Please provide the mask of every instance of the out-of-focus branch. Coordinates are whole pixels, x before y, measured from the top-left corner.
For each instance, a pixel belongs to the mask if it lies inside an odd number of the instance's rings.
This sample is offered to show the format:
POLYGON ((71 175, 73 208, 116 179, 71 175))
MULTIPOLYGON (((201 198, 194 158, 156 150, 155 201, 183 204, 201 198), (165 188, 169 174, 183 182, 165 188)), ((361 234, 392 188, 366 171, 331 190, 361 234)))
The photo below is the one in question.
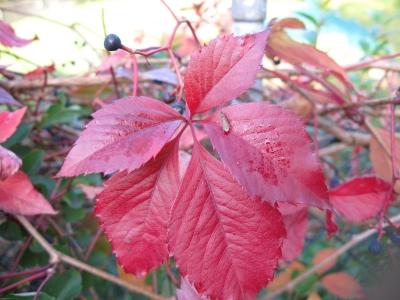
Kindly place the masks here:
POLYGON ((369 145, 370 141, 370 135, 366 133, 354 132, 350 131, 346 131, 342 129, 338 126, 324 119, 320 118, 319 121, 319 127, 325 131, 333 135, 344 143, 348 145, 369 145))
MULTIPOLYGON (((353 235, 350 241, 349 241, 341 247, 335 252, 311 268, 304 272, 281 288, 275 290, 268 294, 263 300, 269 300, 285 292, 289 291, 293 291, 296 286, 311 275, 322 268, 326 265, 335 260, 336 258, 372 235, 377 231, 374 229, 369 229, 359 234, 353 235)), ((400 215, 397 215, 389 220, 394 223, 400 221, 400 215)), ((383 224, 383 228, 389 225, 388 223, 383 224)))
POLYGON ((32 225, 24 216, 19 215, 15 215, 15 217, 18 221, 38 242, 43 248, 50 256, 50 263, 57 263, 61 261, 68 264, 102 278, 126 288, 130 291, 133 292, 142 294, 152 299, 159 300, 167 300, 161 296, 151 292, 141 287, 117 277, 113 275, 91 266, 76 259, 62 253, 53 248, 44 238, 32 225))

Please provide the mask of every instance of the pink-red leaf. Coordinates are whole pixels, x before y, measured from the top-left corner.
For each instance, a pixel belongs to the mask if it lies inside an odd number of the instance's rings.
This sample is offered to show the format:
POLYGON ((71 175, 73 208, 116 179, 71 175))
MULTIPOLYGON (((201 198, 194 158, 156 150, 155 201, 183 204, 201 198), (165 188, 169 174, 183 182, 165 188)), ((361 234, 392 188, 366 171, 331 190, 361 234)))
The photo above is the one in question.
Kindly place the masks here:
POLYGON ((366 294, 364 290, 360 284, 350 275, 346 273, 342 272, 338 272, 336 273, 332 273, 325 276, 320 280, 321 284, 330 292, 334 295, 344 299, 365 298, 366 294))
POLYGON ((267 51, 272 51, 274 55, 276 55, 289 62, 295 64, 303 64, 310 65, 323 70, 330 70, 336 73, 343 80, 348 80, 346 72, 330 57, 324 52, 317 49, 313 46, 296 42, 292 40, 286 32, 280 30, 276 30, 272 32, 267 45, 267 51))
POLYGON ((13 96, 8 93, 7 91, 0 87, 0 104, 14 105, 17 106, 21 107, 22 105, 22 104, 15 100, 13 96))
POLYGON ((133 273, 140 279, 152 268, 156 268, 164 261, 168 259, 167 228, 170 211, 180 184, 178 160, 178 140, 174 140, 166 144, 156 158, 140 168, 128 174, 124 171, 115 175, 105 183, 106 187, 103 192, 98 195, 94 213, 100 218, 100 223, 104 228, 107 238, 111 241, 114 252, 121 267, 128 273, 133 273))
POLYGON ((22 164, 22 163, 21 159, 17 157, 14 153, 0 146, 0 181, 3 181, 14 174, 19 169, 22 164))
POLYGON ((93 114, 94 120, 89 123, 77 141, 74 147, 68 155, 64 164, 57 176, 74 176, 84 173, 104 172, 106 174, 127 169, 128 173, 138 168, 158 154, 164 145, 168 141, 184 119, 181 115, 169 106, 159 101, 146 97, 130 97, 118 100, 111 104, 106 106, 93 114))
POLYGON ((219 153, 222 160, 228 167, 238 181, 252 197, 257 196, 273 205, 277 201, 308 204, 323 209, 330 209, 327 190, 320 167, 310 145, 311 139, 299 118, 295 113, 280 106, 271 105, 265 102, 258 103, 248 103, 228 106, 222 109, 230 125, 230 130, 226 133, 222 127, 220 110, 205 120, 203 124, 210 138, 213 145, 219 153))
POLYGON ((200 296, 194 287, 188 280, 186 277, 181 279, 181 284, 180 289, 177 289, 177 292, 178 300, 205 300, 209 299, 208 297, 204 296, 200 296))
MULTIPOLYGON (((389 182, 392 180, 393 173, 392 170, 392 164, 391 157, 388 156, 381 145, 375 137, 371 134, 370 151, 370 157, 372 164, 377 176, 389 182)), ((375 128, 375 130, 379 135, 382 141, 391 156, 391 138, 390 133, 384 130, 385 129, 375 128)), ((400 138, 394 138, 396 151, 399 151, 400 147, 400 138)), ((394 189, 397 193, 400 193, 400 180, 397 180, 394 189)), ((396 167, 400 170, 400 155, 396 154, 396 167)))
POLYGON ((33 39, 24 39, 19 37, 15 35, 14 29, 8 24, 1 20, 0 21, 0 43, 8 47, 22 47, 32 42, 33 41, 38 39, 36 35, 33 39))
POLYGON ((351 221, 358 222, 364 221, 373 218, 379 214, 383 207, 385 198, 390 188, 390 184, 376 177, 359 177, 336 187, 329 191, 330 200, 332 205, 336 209, 346 218, 351 221))
POLYGON ((33 70, 34 71, 29 72, 23 76, 23 78, 28 79, 33 79, 42 77, 46 74, 52 73, 55 72, 55 67, 54 62, 53 64, 46 66, 40 66, 33 70))
POLYGON ((15 131, 21 120, 26 110, 26 107, 25 107, 13 112, 8 112, 4 111, 0 112, 0 143, 2 143, 8 139, 15 131))
POLYGON ((53 209, 49 203, 39 192, 35 190, 27 175, 19 170, 17 173, 3 181, 0 182, 0 208, 6 212, 14 214, 28 215, 45 214, 57 214, 53 209))
POLYGON ((266 285, 272 278, 279 259, 281 255, 281 248, 285 232, 279 211, 266 202, 250 198, 229 172, 196 141, 190 162, 174 204, 168 232, 170 244, 170 249, 175 258, 176 263, 183 277, 188 276, 188 280, 193 284, 200 295, 204 294, 213 299, 254 299, 261 287, 266 285))
POLYGON ((298 19, 294 18, 285 18, 278 21, 273 24, 272 30, 278 30, 284 28, 300 29, 304 29, 306 28, 303 22, 298 19))
POLYGON ((129 58, 129 55, 124 51, 120 49, 119 49, 106 58, 102 63, 96 70, 97 72, 108 71, 109 71, 111 67, 112 67, 118 63, 129 58))
POLYGON ((291 261, 297 258, 302 251, 304 243, 307 230, 307 206, 299 204, 296 207, 292 204, 283 202, 279 204, 279 210, 283 216, 283 220, 287 234, 287 238, 284 240, 282 250, 282 258, 287 262, 291 261))
POLYGON ((209 44, 204 46, 193 53, 187 69, 185 73, 185 93, 188 105, 191 115, 204 112, 225 102, 233 99, 238 95, 244 92, 254 84, 256 75, 259 71, 269 30, 255 34, 237 37, 232 35, 214 39, 209 44))

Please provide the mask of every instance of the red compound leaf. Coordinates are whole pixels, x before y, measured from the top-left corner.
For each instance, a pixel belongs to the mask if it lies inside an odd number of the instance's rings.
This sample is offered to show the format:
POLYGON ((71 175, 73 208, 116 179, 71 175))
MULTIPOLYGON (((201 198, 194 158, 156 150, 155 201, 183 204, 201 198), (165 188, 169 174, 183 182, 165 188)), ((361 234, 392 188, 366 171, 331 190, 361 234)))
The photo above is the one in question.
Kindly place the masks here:
POLYGON ((85 173, 103 172, 107 174, 117 171, 127 170, 128 173, 138 168, 157 155, 179 126, 185 119, 177 112, 167 105, 157 100, 145 97, 131 97, 118 100, 96 112, 92 115, 94 120, 89 123, 71 151, 68 155, 62 168, 56 176, 74 176, 85 173))
POLYGON ((128 174, 124 171, 115 175, 105 183, 106 187, 103 192, 98 195, 95 209, 95 213, 100 219, 100 223, 103 227, 107 237, 111 242, 119 264, 128 273, 132 273, 141 278, 146 275, 151 268, 156 268, 164 261, 168 259, 167 230, 169 215, 173 202, 178 191, 180 181, 179 174, 178 151, 179 139, 168 142, 155 159, 149 162, 139 169, 128 174))
POLYGON ((0 181, 3 181, 14 174, 14 173, 18 171, 18 170, 22 164, 22 163, 21 159, 17 157, 14 153, 0 146, 0 181))
POLYGON ((194 147, 191 159, 173 207, 169 230, 170 249, 175 258, 176 263, 183 277, 188 276, 188 280, 193 284, 200 295, 204 294, 212 299, 254 299, 261 287, 265 286, 273 277, 274 271, 281 256, 281 245, 286 235, 280 212, 269 204, 258 199, 251 199, 223 165, 213 157, 195 141, 194 147))
POLYGON ((257 196, 273 205, 277 201, 308 204, 323 209, 330 209, 327 190, 320 167, 309 144, 312 140, 306 131, 298 116, 293 112, 282 107, 263 103, 248 103, 228 106, 222 109, 229 124, 228 132, 223 126, 224 119, 218 111, 205 120, 203 124, 210 138, 213 145, 219 153, 222 160, 228 167, 238 181, 252 197, 257 196))
POLYGON ((287 239, 284 240, 282 250, 282 257, 284 261, 289 262, 297 258, 302 251, 304 243, 307 230, 307 206, 299 204, 298 203, 297 207, 289 203, 279 203, 279 210, 283 216, 283 220, 287 234, 287 239))
POLYGON ((26 110, 26 107, 25 107, 13 112, 6 112, 4 111, 0 112, 0 143, 2 143, 8 139, 15 131, 21 120, 26 110))
POLYGON ((35 190, 27 175, 19 170, 18 172, 4 181, 0 181, 0 208, 6 212, 14 214, 28 215, 45 214, 57 214, 53 209, 49 203, 39 192, 35 190))
POLYGON ((260 68, 260 63, 264 54, 265 45, 269 34, 269 29, 260 33, 239 37, 228 36, 221 38, 217 38, 193 53, 186 72, 184 81, 187 104, 192 115, 204 112, 225 102, 233 99, 238 95, 244 92, 254 84, 256 76, 260 68))
POLYGON ((26 45, 31 43, 33 41, 38 39, 37 35, 32 39, 27 39, 19 38, 19 37, 15 35, 14 29, 8 24, 1 20, 0 21, 0 43, 8 47, 22 47, 26 45))
POLYGON ((385 198, 390 188, 390 184, 376 177, 358 177, 348 182, 333 188, 329 193, 331 203, 344 217, 353 222, 361 222, 373 218, 379 214, 383 207, 385 198))

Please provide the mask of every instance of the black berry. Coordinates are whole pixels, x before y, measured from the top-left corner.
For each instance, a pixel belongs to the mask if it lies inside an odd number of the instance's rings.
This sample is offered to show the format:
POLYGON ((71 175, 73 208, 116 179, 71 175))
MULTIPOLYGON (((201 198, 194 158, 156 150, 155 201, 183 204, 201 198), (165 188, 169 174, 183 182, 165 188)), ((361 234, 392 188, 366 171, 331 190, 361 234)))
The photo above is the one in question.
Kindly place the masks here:
POLYGON ((164 103, 169 104, 175 101, 176 97, 175 95, 171 95, 170 92, 166 92, 162 95, 162 99, 164 103))
POLYGON ((392 233, 390 237, 390 241, 391 240, 393 244, 400 244, 400 236, 397 231, 396 231, 392 233))
POLYGON ((278 57, 274 57, 273 60, 273 61, 275 65, 279 65, 281 62, 281 61, 278 57))
POLYGON ((368 248, 368 251, 373 254, 377 254, 376 255, 380 253, 382 248, 382 243, 380 241, 376 240, 375 240, 371 242, 368 248))
POLYGON ((183 115, 183 114, 185 110, 185 104, 184 104, 180 102, 179 103, 173 104, 171 107, 176 110, 176 111, 182 115, 183 115))
POLYGON ((108 34, 110 35, 107 35, 104 41, 104 48, 109 51, 114 51, 118 50, 121 46, 121 40, 117 35, 113 34, 108 34))

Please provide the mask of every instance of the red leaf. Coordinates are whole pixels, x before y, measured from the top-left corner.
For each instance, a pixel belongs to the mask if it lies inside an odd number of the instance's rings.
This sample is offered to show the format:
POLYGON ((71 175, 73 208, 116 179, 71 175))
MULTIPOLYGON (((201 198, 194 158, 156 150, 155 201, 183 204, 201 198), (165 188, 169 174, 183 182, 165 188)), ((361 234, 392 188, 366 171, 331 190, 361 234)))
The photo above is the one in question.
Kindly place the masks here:
POLYGON ((331 204, 345 217, 350 221, 359 222, 373 218, 379 214, 383 207, 385 198, 390 188, 390 184, 382 180, 375 177, 359 177, 340 185, 332 189, 329 193, 331 204))
POLYGON ((209 299, 208 297, 204 296, 200 296, 194 287, 188 280, 186 277, 181 279, 181 284, 180 289, 177 289, 177 295, 179 300, 205 300, 209 299))
POLYGON ((46 66, 40 66, 38 67, 34 70, 24 75, 23 78, 27 79, 34 79, 40 77, 41 77, 45 74, 47 74, 55 72, 55 67, 54 62, 52 65, 46 66))
POLYGON ((27 39, 19 38, 19 37, 15 35, 14 29, 8 24, 1 20, 0 21, 0 43, 8 47, 22 47, 32 42, 33 41, 38 39, 37 35, 32 39, 27 39))
POLYGON ((5 180, 16 172, 17 172, 20 167, 22 163, 21 159, 17 157, 14 153, 0 146, 0 181, 4 181, 5 180))
POLYGON ((62 168, 56 176, 74 176, 85 173, 103 172, 107 174, 117 171, 127 170, 129 174, 157 155, 179 126, 185 119, 177 112, 169 106, 159 101, 146 97, 129 97, 117 101, 99 110, 92 115, 94 119, 87 126, 68 155, 62 168))
POLYGON ((100 194, 104 189, 104 187, 98 186, 90 186, 79 183, 80 184, 76 184, 76 187, 80 188, 83 192, 85 194, 86 198, 90 200, 94 200, 98 194, 100 194))
POLYGON ((105 71, 109 71, 111 67, 123 60, 127 59, 130 56, 124 51, 119 49, 106 58, 102 63, 96 70, 98 72, 105 71))
POLYGON ((21 120, 26 110, 26 107, 25 107, 13 112, 0 112, 0 143, 2 143, 8 139, 15 131, 21 120))
POLYGON ((257 196, 273 205, 277 201, 300 203, 315 206, 321 209, 330 209, 327 190, 321 170, 313 151, 309 144, 312 141, 299 117, 295 113, 280 106, 271 105, 265 102, 233 105, 222 108, 230 124, 230 130, 226 133, 222 127, 220 110, 205 120, 203 124, 210 138, 213 145, 219 153, 223 162, 227 165, 238 181, 252 197, 257 196))
POLYGON ((14 105, 17 106, 21 107, 22 105, 22 104, 15 100, 13 96, 8 93, 7 91, 0 87, 0 104, 14 105))
POLYGON ((282 250, 282 258, 287 262, 291 261, 297 258, 302 251, 304 243, 307 230, 307 206, 299 204, 297 207, 289 203, 279 203, 279 210, 283 216, 283 220, 287 234, 287 238, 284 240, 282 250))
POLYGON ((259 71, 269 30, 260 33, 239 37, 228 36, 212 40, 209 44, 204 46, 193 53, 186 72, 184 81, 187 104, 192 115, 204 112, 225 102, 233 99, 238 95, 244 92, 254 84, 256 75, 259 71))
POLYGON ((294 64, 306 64, 325 70, 332 70, 343 79, 341 80, 348 81, 346 72, 331 58, 324 52, 317 49, 313 46, 296 42, 292 40, 286 32, 280 30, 272 31, 270 38, 268 39, 267 50, 287 61, 294 64))
POLYGON ((306 28, 303 22, 298 19, 294 18, 285 18, 278 21, 273 24, 273 30, 278 30, 282 28, 303 29, 305 29, 306 28))
MULTIPOLYGON (((326 248, 321 250, 314 256, 313 261, 313 265, 317 265, 318 264, 324 260, 338 251, 336 248, 326 248)), ((336 265, 337 261, 337 257, 335 257, 332 259, 322 267, 317 270, 316 272, 319 276, 320 275, 324 273, 336 265)))
POLYGON ((3 181, 0 182, 0 208, 6 212, 14 214, 28 215, 45 214, 57 214, 53 209, 47 200, 38 192, 34 188, 27 175, 20 171, 3 181))
POLYGON ((197 291, 208 296, 212 299, 254 299, 261 287, 266 285, 273 277, 274 271, 281 256, 281 248, 285 232, 279 211, 260 199, 251 199, 229 172, 196 141, 190 162, 174 204, 168 233, 171 251, 183 277, 188 276, 189 282, 193 283, 197 291))
MULTIPOLYGON (((378 176, 386 181, 390 182, 393 176, 392 167, 391 157, 388 156, 376 138, 371 134, 370 151, 370 159, 372 163, 373 167, 375 171, 378 176)), ((391 156, 391 140, 390 133, 382 129, 375 128, 375 130, 379 135, 388 150, 388 151, 391 156)), ((398 152, 400 148, 400 139, 395 137, 395 148, 398 152)), ((394 189, 397 193, 400 193, 400 180, 397 180, 394 189)), ((396 165, 399 170, 400 167, 400 155, 396 155, 396 165)))
POLYGON ((336 273, 332 273, 325 276, 320 280, 321 284, 330 292, 334 295, 344 299, 365 298, 366 294, 364 290, 360 284, 350 275, 346 273, 342 272, 338 272, 336 273))
POLYGON ((124 171, 115 175, 105 183, 106 187, 102 193, 98 196, 95 211, 96 216, 100 217, 100 222, 108 239, 112 244, 113 250, 121 267, 128 273, 132 273, 141 279, 152 268, 156 268, 164 261, 168 259, 167 232, 167 227, 170 211, 180 184, 178 160, 178 140, 176 139, 171 142, 167 143, 156 158, 139 169, 128 174, 124 171))

